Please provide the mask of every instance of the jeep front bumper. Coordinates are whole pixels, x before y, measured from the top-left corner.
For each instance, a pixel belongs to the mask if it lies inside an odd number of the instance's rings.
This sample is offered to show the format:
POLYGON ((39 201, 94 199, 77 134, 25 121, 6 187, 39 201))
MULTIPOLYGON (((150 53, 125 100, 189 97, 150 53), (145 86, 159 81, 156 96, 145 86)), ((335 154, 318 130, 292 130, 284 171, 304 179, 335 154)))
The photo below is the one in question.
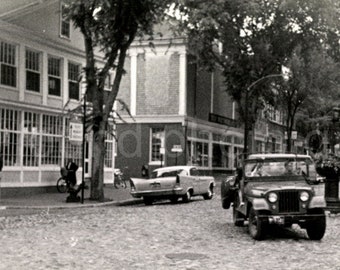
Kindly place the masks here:
POLYGON ((258 218, 262 220, 261 221, 266 223, 269 224, 275 224, 277 225, 288 226, 292 224, 297 224, 302 225, 307 223, 311 221, 318 220, 325 217, 325 215, 323 214, 304 214, 306 215, 300 214, 295 215, 291 214, 287 214, 283 215, 282 214, 280 215, 259 215, 258 218))

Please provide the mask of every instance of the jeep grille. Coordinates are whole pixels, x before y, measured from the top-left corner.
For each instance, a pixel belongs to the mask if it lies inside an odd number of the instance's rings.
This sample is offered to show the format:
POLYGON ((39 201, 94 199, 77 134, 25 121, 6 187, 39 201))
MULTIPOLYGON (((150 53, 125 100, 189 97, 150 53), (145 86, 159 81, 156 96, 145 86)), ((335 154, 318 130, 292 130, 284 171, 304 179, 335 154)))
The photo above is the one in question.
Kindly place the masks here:
POLYGON ((299 210, 299 192, 297 191, 280 191, 278 195, 279 195, 279 212, 298 212, 299 210))

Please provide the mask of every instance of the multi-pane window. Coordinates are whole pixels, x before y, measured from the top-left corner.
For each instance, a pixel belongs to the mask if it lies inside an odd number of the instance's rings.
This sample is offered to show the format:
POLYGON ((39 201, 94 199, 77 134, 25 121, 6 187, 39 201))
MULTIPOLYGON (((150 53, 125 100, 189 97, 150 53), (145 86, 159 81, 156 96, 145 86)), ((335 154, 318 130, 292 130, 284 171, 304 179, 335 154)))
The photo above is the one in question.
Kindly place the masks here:
POLYGON ((41 163, 43 165, 49 165, 47 164, 59 165, 61 164, 62 148, 62 118, 57 116, 49 115, 43 115, 42 122, 42 140, 41 163))
POLYGON ((61 27, 60 31, 60 35, 63 37, 70 38, 70 29, 71 23, 70 25, 70 20, 67 16, 67 6, 65 3, 61 3, 61 8, 60 17, 61 23, 60 27, 61 27))
POLYGON ((38 166, 39 154, 39 150, 40 128, 40 121, 39 114, 31 112, 24 112, 24 133, 23 156, 23 165, 26 166, 32 167, 33 166, 38 166))
POLYGON ((212 153, 212 167, 220 167, 225 168, 229 167, 230 150, 230 146, 222 144, 215 143, 213 144, 212 153))
POLYGON ((11 86, 12 87, 16 87, 17 80, 17 76, 16 55, 16 49, 15 45, 9 44, 1 41, 0 44, 0 83, 3 85, 11 86))
POLYGON ((193 165, 205 167, 208 167, 209 163, 209 159, 208 152, 209 146, 207 142, 193 141, 188 141, 188 149, 190 157, 190 159, 189 163, 193 165))
POLYGON ((68 63, 68 72, 69 90, 69 99, 74 99, 79 100, 79 74, 80 68, 78 64, 70 63, 68 63))
POLYGON ((151 135, 152 140, 151 145, 151 161, 161 161, 162 159, 161 152, 161 148, 164 147, 165 135, 165 133, 164 128, 152 128, 151 131, 152 134, 151 135))
POLYGON ((48 60, 48 94, 51 95, 57 96, 61 96, 61 75, 60 64, 60 60, 59 58, 49 57, 48 60))
MULTIPOLYGON (((65 151, 64 160, 64 164, 67 164, 68 160, 72 160, 80 167, 81 167, 82 161, 82 143, 72 143, 69 139, 69 129, 67 128, 65 128, 65 146, 64 153, 65 151)), ((70 120, 68 119, 66 119, 65 123, 65 127, 69 127, 69 124, 70 120)))
MULTIPOLYGON (((105 151, 104 166, 107 168, 112 168, 113 166, 113 145, 115 141, 115 139, 112 133, 110 132, 108 132, 106 136, 105 145, 106 153, 105 151)), ((111 130, 112 130, 112 128, 108 129, 111 130)), ((112 127, 111 125, 110 127, 112 127)))
POLYGON ((20 138, 19 124, 20 120, 20 115, 19 111, 10 109, 0 108, 0 143, 1 147, 0 151, 2 151, 4 166, 13 166, 18 165, 20 148, 19 146, 20 138))
POLYGON ((40 92, 40 54, 37 52, 29 50, 26 50, 26 65, 25 63, 26 69, 26 90, 28 90, 36 92, 40 92))

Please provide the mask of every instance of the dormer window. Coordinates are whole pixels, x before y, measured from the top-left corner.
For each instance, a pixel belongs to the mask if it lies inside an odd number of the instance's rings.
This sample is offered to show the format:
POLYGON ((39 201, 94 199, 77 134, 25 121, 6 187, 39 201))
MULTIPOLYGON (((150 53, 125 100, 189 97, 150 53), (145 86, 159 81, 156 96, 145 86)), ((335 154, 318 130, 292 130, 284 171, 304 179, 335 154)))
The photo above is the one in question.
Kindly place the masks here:
POLYGON ((71 23, 70 25, 70 20, 67 16, 66 9, 67 5, 66 4, 62 2, 61 4, 60 21, 60 33, 61 37, 68 38, 70 38, 70 29, 71 23))

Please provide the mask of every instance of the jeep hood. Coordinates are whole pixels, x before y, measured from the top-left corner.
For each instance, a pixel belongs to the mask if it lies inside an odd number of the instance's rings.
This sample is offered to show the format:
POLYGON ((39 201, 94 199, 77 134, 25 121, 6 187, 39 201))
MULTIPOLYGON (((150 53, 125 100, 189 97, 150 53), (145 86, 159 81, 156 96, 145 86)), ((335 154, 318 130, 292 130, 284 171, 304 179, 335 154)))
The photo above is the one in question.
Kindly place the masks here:
POLYGON ((245 191, 247 194, 251 194, 254 190, 257 194, 259 192, 263 192, 264 193, 270 190, 287 190, 291 189, 300 190, 302 189, 307 190, 312 190, 313 188, 309 185, 306 183, 302 181, 277 181, 273 182, 270 181, 266 182, 248 182, 245 187, 245 191))

